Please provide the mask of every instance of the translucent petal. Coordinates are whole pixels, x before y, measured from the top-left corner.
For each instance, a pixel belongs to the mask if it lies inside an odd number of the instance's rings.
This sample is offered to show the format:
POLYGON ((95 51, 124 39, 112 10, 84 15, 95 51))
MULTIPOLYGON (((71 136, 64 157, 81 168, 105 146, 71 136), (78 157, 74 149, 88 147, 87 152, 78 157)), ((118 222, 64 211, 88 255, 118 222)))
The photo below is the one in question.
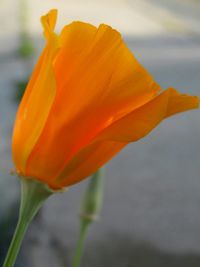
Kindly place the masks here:
POLYGON ((109 140, 123 142, 131 142, 136 141, 141 138, 145 136, 155 128, 161 121, 169 116, 192 109, 198 108, 199 104, 199 98, 194 96, 184 95, 179 93, 174 89, 170 88, 165 91, 146 104, 134 111, 130 113, 114 123, 109 127, 102 132, 97 139, 102 140, 109 140))
POLYGON ((26 90, 20 105, 16 118, 13 134, 12 144, 13 154, 13 158, 17 169, 20 173, 25 174, 26 164, 28 158, 40 135, 43 129, 45 124, 54 100, 56 93, 56 83, 52 63, 58 50, 58 41, 56 36, 52 31, 52 35, 49 34, 53 29, 53 25, 52 23, 55 19, 55 12, 50 12, 47 16, 43 17, 43 23, 45 32, 48 32, 47 44, 36 66, 26 90))
POLYGON ((121 38, 120 34, 107 25, 102 25, 97 29, 89 24, 79 22, 75 22, 65 27, 62 32, 60 38, 61 49, 55 60, 54 65, 58 85, 58 89, 55 100, 44 129, 28 161, 27 172, 37 177, 41 176, 45 179, 54 179, 72 157, 85 146, 88 145, 95 136, 114 121, 147 102, 155 96, 160 88, 154 81, 148 72, 140 65, 126 46, 121 38))

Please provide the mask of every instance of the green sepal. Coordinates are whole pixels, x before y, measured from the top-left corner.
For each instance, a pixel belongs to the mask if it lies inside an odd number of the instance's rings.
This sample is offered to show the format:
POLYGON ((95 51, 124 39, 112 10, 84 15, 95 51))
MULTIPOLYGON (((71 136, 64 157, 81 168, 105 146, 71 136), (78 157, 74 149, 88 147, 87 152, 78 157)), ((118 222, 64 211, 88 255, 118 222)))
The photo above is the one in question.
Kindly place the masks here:
POLYGON ((53 194, 53 191, 49 189, 47 185, 37 181, 33 179, 20 178, 21 182, 21 201, 19 219, 24 219, 29 222, 33 219, 36 214, 41 207, 44 201, 53 194))

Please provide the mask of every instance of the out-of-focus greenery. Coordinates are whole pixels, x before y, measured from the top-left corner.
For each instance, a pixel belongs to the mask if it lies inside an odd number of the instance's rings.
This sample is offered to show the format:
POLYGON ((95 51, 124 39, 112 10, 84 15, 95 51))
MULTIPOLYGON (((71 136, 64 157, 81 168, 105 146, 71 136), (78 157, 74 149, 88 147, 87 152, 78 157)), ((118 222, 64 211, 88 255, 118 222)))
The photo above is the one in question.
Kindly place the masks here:
POLYGON ((16 87, 14 99, 15 101, 20 102, 21 99, 23 95, 27 85, 28 81, 27 79, 23 79, 25 80, 20 80, 16 81, 16 87))
POLYGON ((23 32, 22 34, 21 32, 20 43, 19 49, 18 51, 20 56, 24 58, 27 58, 32 57, 35 51, 34 47, 33 42, 30 37, 27 33, 23 32))
MULTIPOLYGON (((20 32, 19 39, 19 46, 17 51, 18 55, 22 58, 24 66, 25 66, 25 74, 26 72, 25 78, 20 80, 16 81, 15 85, 16 87, 16 92, 14 97, 15 101, 19 102, 21 99, 24 93, 26 86, 28 82, 27 74, 27 70, 30 66, 32 67, 32 57, 34 56, 35 50, 32 38, 31 37, 31 33, 29 27, 29 9, 28 5, 27 0, 19 0, 19 12, 20 10, 19 17, 20 32)), ((31 68, 30 71, 31 73, 31 68)))
MULTIPOLYGON (((0 218, 0 266, 2 266, 11 240, 14 232, 17 221, 18 215, 18 202, 16 205, 16 203, 8 209, 7 210, 7 214, 4 215, 3 218, 0 218)), ((20 257, 17 263, 16 262, 16 267, 22 267, 22 265, 20 265, 20 257)))
POLYGON ((19 51, 19 55, 25 58, 31 57, 33 55, 34 51, 34 47, 33 43, 31 39, 31 33, 29 27, 30 11, 29 7, 28 2, 27 0, 19 0, 19 16, 20 34, 20 40, 19 51))

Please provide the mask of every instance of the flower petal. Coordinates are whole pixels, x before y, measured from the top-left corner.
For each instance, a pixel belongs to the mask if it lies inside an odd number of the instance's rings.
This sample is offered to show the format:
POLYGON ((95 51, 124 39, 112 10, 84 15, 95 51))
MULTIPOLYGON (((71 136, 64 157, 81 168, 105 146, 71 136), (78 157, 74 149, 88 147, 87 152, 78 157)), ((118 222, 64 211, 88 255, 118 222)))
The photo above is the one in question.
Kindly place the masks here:
POLYGON ((44 129, 28 160, 27 171, 36 177, 40 174, 45 179, 54 179, 72 157, 85 146, 88 145, 95 136, 114 121, 149 101, 155 96, 160 88, 154 81, 150 75, 137 61, 122 40, 120 34, 107 25, 102 25, 97 29, 90 25, 78 22, 75 22, 66 27, 61 34, 60 38, 61 48, 60 52, 56 58, 54 66, 58 83, 58 91, 55 100, 44 129), (36 166, 41 166, 37 171, 36 166))
POLYGON ((155 128, 161 121, 169 116, 173 115, 177 113, 192 109, 198 108, 199 104, 199 98, 194 96, 184 95, 180 94, 174 88, 169 88, 151 101, 143 106, 132 112, 126 116, 117 121, 103 131, 97 138, 99 140, 109 140, 121 142, 131 142, 136 141, 141 138, 145 136, 155 128))
MULTIPOLYGON (((54 66, 56 77, 58 84, 58 89, 62 90, 66 81, 78 66, 80 63, 81 56, 85 51, 91 44, 93 40, 96 33, 97 29, 96 27, 90 24, 81 22, 74 22, 70 24, 65 26, 62 31, 59 37, 59 40, 61 48, 55 62, 54 66)), ((72 89, 65 86, 66 91, 70 90, 72 89)))
POLYGON ((18 169, 22 174, 25 173, 26 163, 29 156, 41 133, 45 124, 47 118, 56 94, 56 84, 52 63, 58 50, 58 40, 56 36, 53 32, 53 28, 55 23, 56 15, 55 11, 51 11, 50 13, 42 18, 44 28, 47 39, 47 44, 33 73, 22 100, 18 111, 14 128, 13 137, 13 158, 16 165, 18 169))
MULTIPOLYGON (((63 29, 60 39, 62 44, 62 48, 55 62, 55 71, 57 74, 59 92, 55 104, 61 112, 67 105, 67 120, 72 121, 89 109, 99 110, 103 107, 109 110, 115 111, 114 114, 117 118, 123 114, 147 102, 158 92, 160 88, 154 81, 150 75, 138 62, 126 46, 122 39, 120 34, 107 25, 100 25, 98 29, 89 24, 78 22, 74 22, 63 29)), ((111 112, 109 112, 109 120, 111 112)), ((105 120, 108 120, 107 115, 105 120)))
POLYGON ((198 108, 199 106, 200 101, 199 97, 195 96, 190 96, 185 94, 181 94, 174 89, 172 88, 169 89, 172 90, 173 94, 170 98, 168 103, 168 107, 167 112, 165 116, 166 118, 175 114, 178 113, 189 110, 198 108))
POLYGON ((57 18, 57 10, 55 9, 50 10, 46 15, 45 15, 41 17, 41 22, 43 26, 44 30, 44 34, 46 38, 47 41, 51 40, 54 36, 56 36, 55 32, 54 34, 54 29, 56 24, 57 18))
POLYGON ((60 188, 74 184, 89 176, 108 161, 124 147, 126 143, 107 141, 102 142, 96 142, 83 149, 80 153, 71 160, 59 176, 55 180, 51 181, 53 183, 49 185, 54 188, 60 188))
POLYGON ((174 114, 198 107, 199 103, 198 97, 195 97, 186 95, 182 95, 172 88, 170 88, 142 107, 121 119, 106 129, 89 145, 77 154, 66 166, 58 177, 53 182, 52 186, 59 187, 68 186, 77 182, 92 174, 96 170, 102 166, 130 142, 138 140, 146 135, 159 123, 165 118, 174 114))
MULTIPOLYGON (((42 134, 39 140, 33 150, 28 160, 27 165, 26 172, 33 177, 37 177, 42 176, 45 180, 45 177, 51 175, 53 176, 55 172, 57 172, 57 168, 56 162, 60 163, 59 157, 59 153, 64 154, 66 159, 66 153, 60 141, 65 140, 64 142, 70 142, 70 136, 66 137, 69 133, 64 131, 63 126, 63 121, 68 111, 67 104, 68 99, 67 94, 65 99, 63 98, 62 105, 60 104, 56 105, 57 98, 55 99, 54 104, 48 117, 49 118, 46 124, 42 134), (52 147, 52 138, 57 138, 54 150, 49 151, 52 147), (57 153, 56 148, 61 150, 57 155, 57 157, 55 153, 57 153), (41 155, 39 160, 38 155, 41 155)), ((78 22, 74 22, 64 28, 59 38, 60 48, 59 53, 58 53, 54 62, 54 69, 56 77, 57 85, 57 92, 56 97, 60 96, 59 95, 59 90, 63 80, 59 76, 67 77, 69 72, 74 68, 73 66, 78 60, 82 51, 91 43, 91 39, 94 37, 93 34, 96 34, 96 28, 89 24, 78 22)), ((68 88, 65 88, 64 91, 68 91, 68 88)))

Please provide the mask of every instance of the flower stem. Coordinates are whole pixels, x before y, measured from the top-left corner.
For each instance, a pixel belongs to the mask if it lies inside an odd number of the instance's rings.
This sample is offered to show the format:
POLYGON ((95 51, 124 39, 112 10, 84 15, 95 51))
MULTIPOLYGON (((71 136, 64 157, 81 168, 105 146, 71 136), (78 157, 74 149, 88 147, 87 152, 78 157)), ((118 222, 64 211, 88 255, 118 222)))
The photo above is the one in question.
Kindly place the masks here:
POLYGON ((28 225, 26 222, 24 224, 22 221, 18 221, 18 222, 13 238, 8 251, 7 256, 4 263, 3 267, 10 267, 14 266, 14 264, 16 260, 21 244, 27 229, 28 225))
POLYGON ((30 179, 23 179, 22 177, 21 182, 21 202, 18 222, 14 235, 7 254, 3 267, 13 267, 15 263, 18 254, 25 234, 30 223, 42 205, 43 203, 52 193, 45 185, 34 180, 30 179))
POLYGON ((72 267, 80 267, 81 259, 83 253, 84 245, 88 229, 92 222, 94 222, 98 217, 100 209, 102 204, 103 196, 103 170, 99 168, 93 175, 90 179, 82 203, 80 218, 80 229, 78 241, 76 247, 72 265, 72 267))
POLYGON ((78 267, 80 266, 81 258, 83 253, 84 245, 85 241, 88 228, 88 227, 90 223, 86 222, 82 222, 80 229, 79 239, 77 243, 75 252, 73 261, 72 266, 73 267, 78 267))

